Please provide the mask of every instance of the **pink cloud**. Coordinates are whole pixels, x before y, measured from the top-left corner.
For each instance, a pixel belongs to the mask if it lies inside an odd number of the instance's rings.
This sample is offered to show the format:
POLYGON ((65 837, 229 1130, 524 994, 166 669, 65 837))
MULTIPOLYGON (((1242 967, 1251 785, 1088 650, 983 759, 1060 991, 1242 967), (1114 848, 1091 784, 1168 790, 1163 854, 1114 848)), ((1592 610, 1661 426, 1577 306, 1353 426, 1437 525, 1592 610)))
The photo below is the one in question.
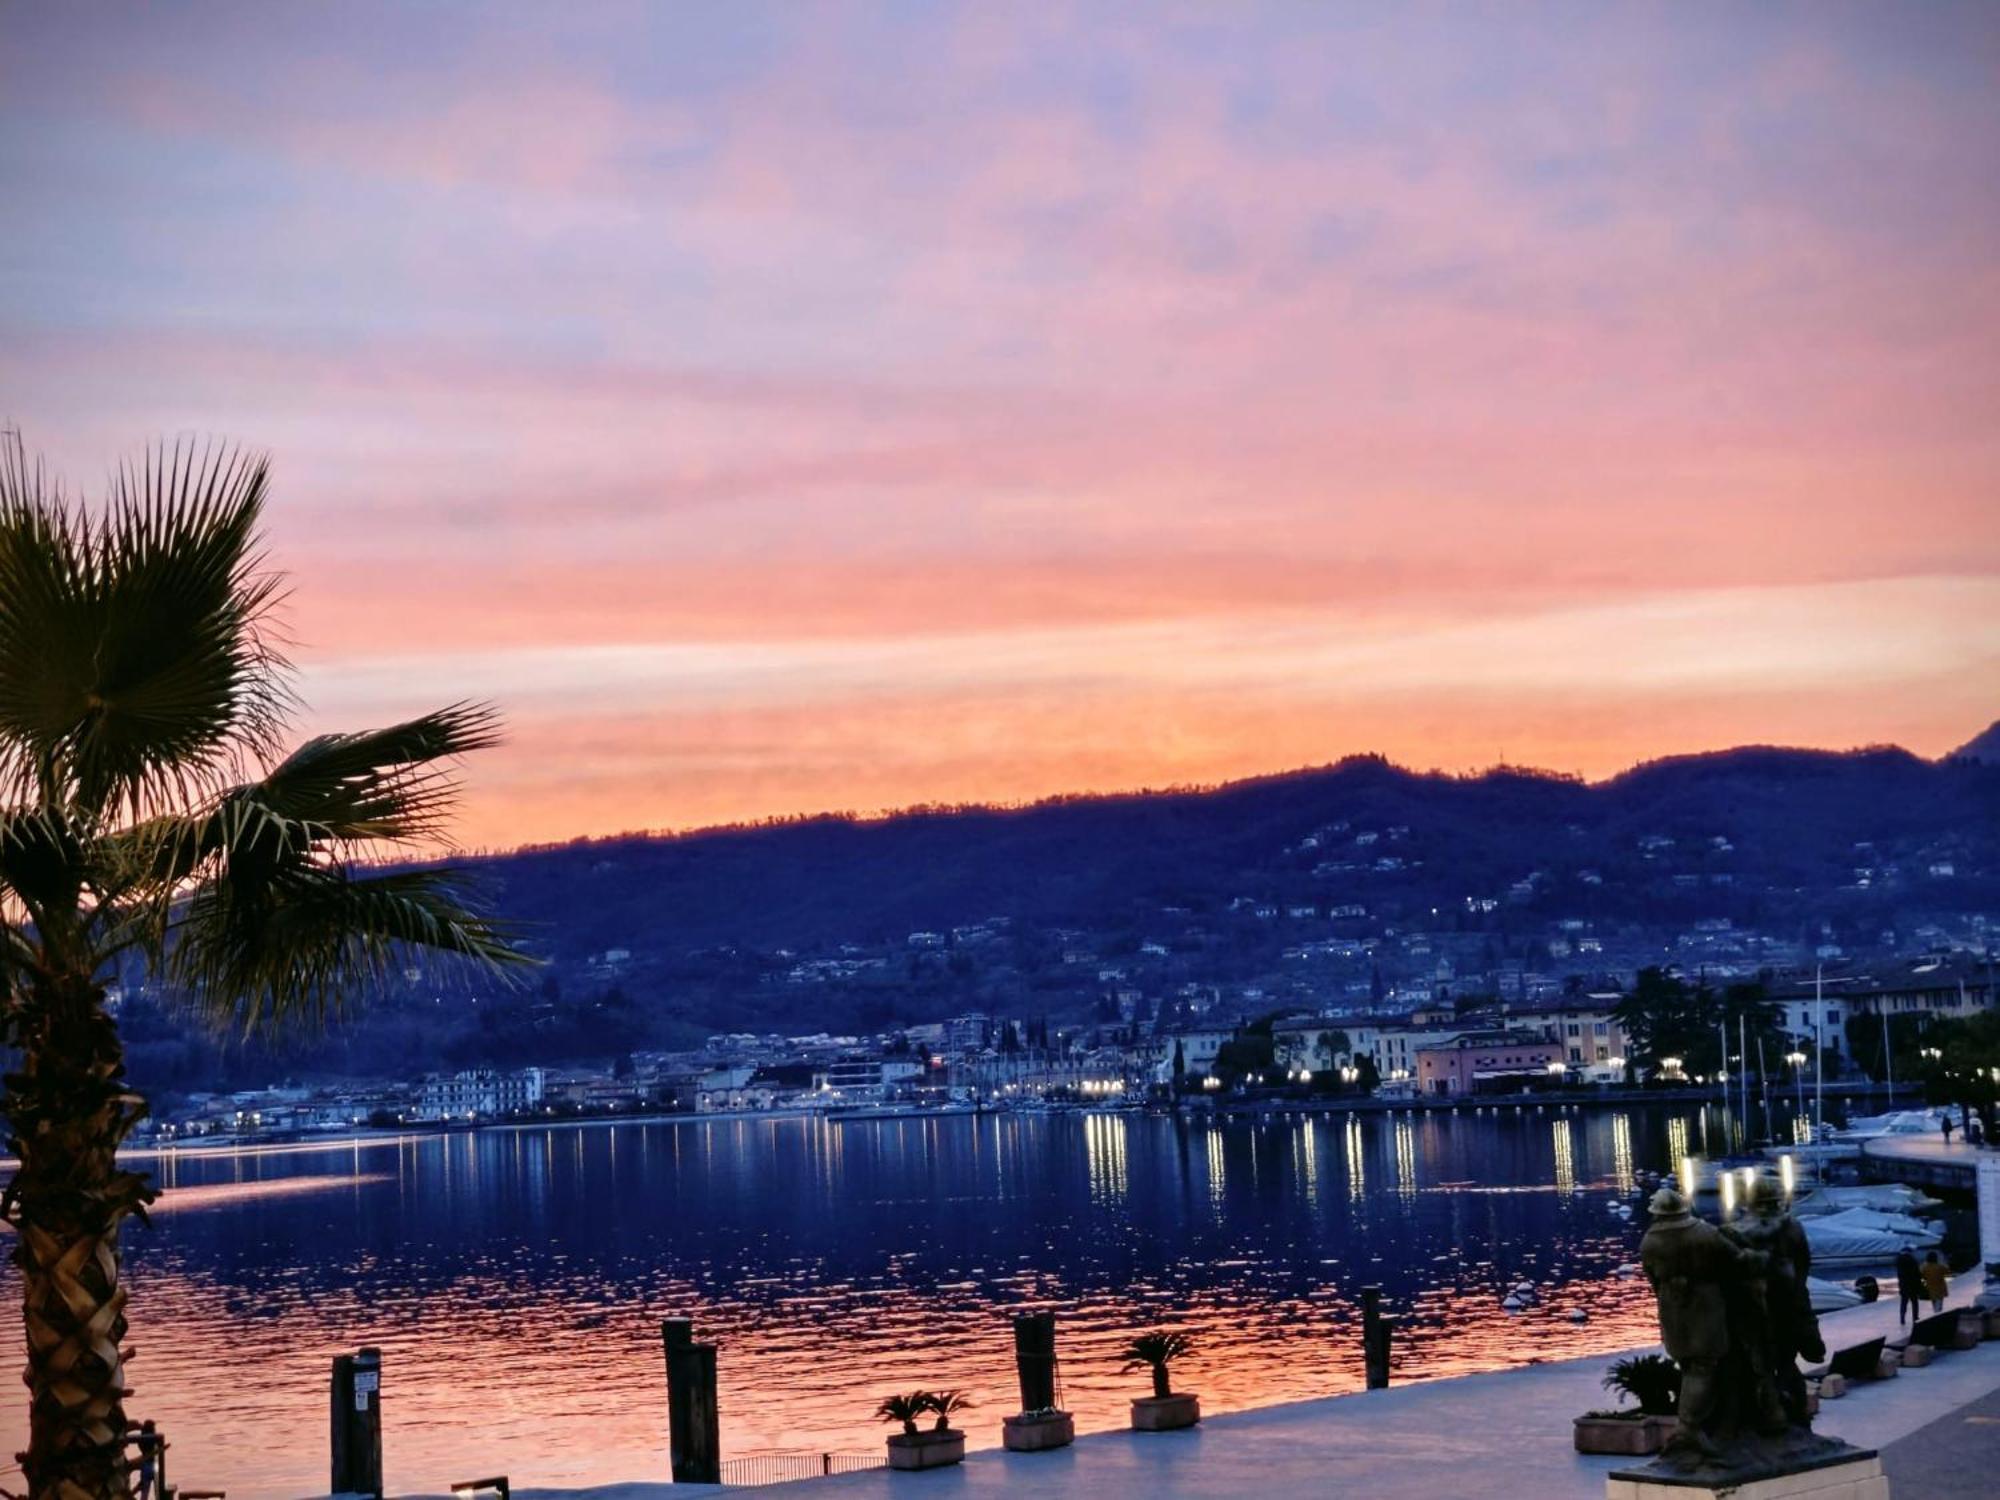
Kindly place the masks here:
MULTIPOLYGON (((0 308, 3 408, 79 479, 154 431, 221 429, 277 451, 276 549, 299 576, 297 627, 309 662, 550 647, 778 646, 950 642, 1147 626, 1219 641, 1296 615, 1388 644, 1423 631, 1575 619, 1572 610, 1751 589, 1990 578, 2000 571, 2000 338, 2000 138, 1987 29, 1937 42, 1763 15, 1704 26, 1637 12, 1536 28, 1383 13, 1314 25, 1252 13, 1123 26, 1056 9, 932 13, 899 28, 814 12, 744 37, 643 29, 644 11, 429 30, 392 12, 373 30, 298 15, 231 35, 259 65, 213 73, 202 31, 64 51, 15 92, 53 164, 14 195, 28 224, 92 226, 74 241, 30 235, 0 308)), ((1074 668, 1002 694, 937 681, 923 694, 783 705, 673 713, 585 692, 571 728, 534 719, 527 743, 564 753, 565 783, 536 786, 536 836, 628 817, 668 823, 827 803, 859 806, 1231 774, 1368 747, 1470 764, 1491 739, 1518 757, 1595 770, 1711 737, 1863 739, 1899 731, 1934 749, 1977 727, 1980 684, 1942 684, 1917 656, 1853 692, 1745 693, 1716 677, 1582 699, 1556 677, 1484 695, 1476 682, 1298 706, 1300 684, 1163 686, 1080 644, 1074 668), (736 746, 790 746, 790 765, 742 759, 736 746)), ((1984 639, 1994 605, 1978 594, 1940 629, 1943 646, 1984 639)))

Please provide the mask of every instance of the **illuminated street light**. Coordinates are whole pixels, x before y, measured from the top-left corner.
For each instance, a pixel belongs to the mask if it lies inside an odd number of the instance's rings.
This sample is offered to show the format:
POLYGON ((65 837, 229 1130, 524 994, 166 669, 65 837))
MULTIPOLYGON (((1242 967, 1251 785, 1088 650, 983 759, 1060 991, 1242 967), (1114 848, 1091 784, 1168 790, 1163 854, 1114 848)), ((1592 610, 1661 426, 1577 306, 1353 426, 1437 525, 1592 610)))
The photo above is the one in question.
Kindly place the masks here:
POLYGON ((1803 1092, 1803 1066, 1807 1059, 1806 1054, 1801 1051, 1795 1050, 1788 1053, 1785 1060, 1793 1065, 1795 1072, 1795 1085, 1797 1093, 1796 1114, 1801 1117, 1804 1113, 1803 1092))

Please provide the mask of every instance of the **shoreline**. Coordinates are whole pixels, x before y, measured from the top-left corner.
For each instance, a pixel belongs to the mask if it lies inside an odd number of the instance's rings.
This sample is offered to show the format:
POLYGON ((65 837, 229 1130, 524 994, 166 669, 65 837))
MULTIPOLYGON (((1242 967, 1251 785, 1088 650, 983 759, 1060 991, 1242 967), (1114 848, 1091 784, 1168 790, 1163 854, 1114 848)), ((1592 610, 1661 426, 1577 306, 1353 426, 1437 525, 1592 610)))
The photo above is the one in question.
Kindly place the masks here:
MULTIPOLYGON (((120 1160, 333 1150, 458 1134, 588 1126, 806 1121, 866 1124, 962 1118, 1122 1115, 1175 1116, 1190 1120, 1243 1120, 1272 1116, 1521 1113, 1553 1107, 1589 1111, 1674 1104, 1730 1103, 1706 1088, 1659 1090, 1609 1086, 1602 1089, 1440 1097, 1225 1100, 1201 1097, 1172 1106, 1075 1106, 1039 1109, 1005 1108, 928 1108, 832 1111, 804 1108, 700 1112, 658 1110, 473 1121, 413 1122, 399 1126, 332 1132, 128 1146, 118 1153, 120 1160)), ((1829 1088, 1828 1094, 1843 1099, 1897 1096, 1885 1086, 1871 1083, 1829 1088)), ((0 1170, 18 1165, 10 1158, 0 1158, 0 1170)))

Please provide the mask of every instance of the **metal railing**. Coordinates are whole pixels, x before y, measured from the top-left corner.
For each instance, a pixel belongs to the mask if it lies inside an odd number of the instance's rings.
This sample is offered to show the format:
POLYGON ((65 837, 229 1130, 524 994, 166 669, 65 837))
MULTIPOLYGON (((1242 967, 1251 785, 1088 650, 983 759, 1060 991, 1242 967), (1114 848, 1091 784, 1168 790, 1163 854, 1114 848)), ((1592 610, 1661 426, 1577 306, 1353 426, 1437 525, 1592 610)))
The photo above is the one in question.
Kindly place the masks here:
POLYGON ((764 1450, 724 1459, 720 1466, 720 1480, 725 1485, 743 1486, 782 1483, 886 1467, 886 1455, 881 1451, 859 1453, 810 1450, 764 1450))

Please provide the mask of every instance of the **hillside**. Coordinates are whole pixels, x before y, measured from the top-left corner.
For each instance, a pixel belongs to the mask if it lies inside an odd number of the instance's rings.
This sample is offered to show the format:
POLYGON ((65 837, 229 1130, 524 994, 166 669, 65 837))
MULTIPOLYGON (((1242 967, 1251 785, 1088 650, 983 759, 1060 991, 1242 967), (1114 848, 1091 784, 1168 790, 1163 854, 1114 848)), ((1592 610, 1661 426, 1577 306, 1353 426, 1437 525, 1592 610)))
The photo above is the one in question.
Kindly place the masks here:
POLYGON ((1662 887, 1665 864, 1642 857, 1640 839, 1729 840, 1734 853, 1718 860, 1747 889, 1799 885, 1818 900, 1849 881, 1856 844, 1872 844, 1891 863, 1951 849, 1993 855, 2000 780, 1990 768, 1931 764, 1897 749, 1835 755, 1764 748, 1651 763, 1598 786, 1536 773, 1498 770, 1472 779, 1417 774, 1369 758, 1202 791, 1067 800, 1020 809, 919 812, 868 823, 829 819, 671 838, 600 841, 500 857, 477 866, 495 880, 503 911, 542 924, 552 953, 566 958, 613 946, 875 942, 1000 914, 1043 924, 1095 927, 1152 902, 1205 905, 1237 894, 1332 901, 1458 902, 1544 869, 1597 868, 1606 878, 1599 909, 1643 916, 1676 904, 1662 887), (1311 872, 1328 861, 1296 853, 1300 840, 1344 822, 1354 834, 1407 827, 1395 843, 1407 869, 1311 872))
MULTIPOLYGON (((1963 940, 2000 915, 2000 764, 1962 755, 1931 763, 1894 747, 1839 754, 1757 747, 1653 762, 1600 784, 1505 768, 1471 778, 1414 773, 1370 757, 1198 791, 1067 799, 1024 808, 918 811, 872 822, 827 818, 679 836, 600 840, 479 859, 468 868, 499 912, 525 925, 547 966, 523 995, 459 994, 422 975, 382 996, 369 1017, 322 1043, 288 1049, 289 1066, 359 1071, 578 1055, 685 1042, 716 1030, 853 1031, 971 1011, 1080 1017, 1196 994, 1235 1004, 1361 1002, 1378 995, 1525 989, 1534 976, 1605 973, 1662 960, 1750 970, 1832 949, 1858 954, 1963 940)), ((210 1066, 204 1050, 175 1036, 171 1073, 184 1084, 210 1066)))
POLYGON ((2000 721, 1996 721, 1980 734, 1952 753, 1952 758, 1978 761, 1989 764, 2000 764, 2000 721))

